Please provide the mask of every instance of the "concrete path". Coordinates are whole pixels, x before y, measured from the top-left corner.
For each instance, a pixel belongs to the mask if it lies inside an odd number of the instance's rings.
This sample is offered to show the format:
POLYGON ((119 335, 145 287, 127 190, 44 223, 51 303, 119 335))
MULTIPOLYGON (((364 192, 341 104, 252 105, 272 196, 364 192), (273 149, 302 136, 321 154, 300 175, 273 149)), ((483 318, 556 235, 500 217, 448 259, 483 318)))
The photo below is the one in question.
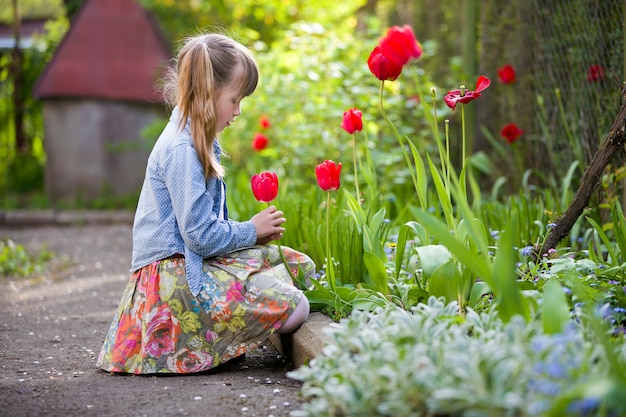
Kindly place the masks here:
POLYGON ((76 212, 0 212, 0 240, 10 239, 32 251, 45 247, 56 255, 49 269, 29 279, 0 279, 0 415, 15 416, 210 416, 288 416, 301 402, 299 395, 300 383, 285 376, 286 372, 320 354, 324 341, 322 330, 330 321, 319 313, 314 314, 293 336, 283 339, 273 338, 242 361, 212 373, 192 376, 150 377, 110 375, 95 368, 95 360, 128 278, 131 247, 131 217, 128 213, 76 212))

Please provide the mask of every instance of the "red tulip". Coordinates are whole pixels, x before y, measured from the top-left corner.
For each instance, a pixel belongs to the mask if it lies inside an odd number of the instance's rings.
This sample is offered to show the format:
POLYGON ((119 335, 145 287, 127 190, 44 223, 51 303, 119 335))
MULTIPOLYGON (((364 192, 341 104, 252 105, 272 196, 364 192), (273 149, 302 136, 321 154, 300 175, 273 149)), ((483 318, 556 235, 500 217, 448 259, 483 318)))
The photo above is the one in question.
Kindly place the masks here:
POLYGON ((251 181, 252 190, 255 197, 259 202, 269 203, 277 197, 278 191, 278 176, 273 172, 266 171, 252 176, 251 181))
POLYGON ((598 81, 603 79, 604 77, 604 68, 600 65, 595 64, 597 65, 591 65, 588 69, 587 76, 587 80, 590 81, 598 81))
POLYGON ((316 172, 317 180, 319 185, 324 191, 328 191, 337 190, 340 186, 340 181, 341 163, 337 164, 331 160, 327 160, 320 164, 316 168, 316 172))
POLYGON ((260 151, 267 147, 268 143, 268 138, 264 135, 260 133, 256 133, 253 139, 252 146, 254 150, 259 151, 260 151))
POLYGON ((412 28, 405 24, 403 27, 395 26, 389 28, 385 36, 380 40, 379 45, 381 47, 383 55, 393 63, 399 66, 403 66, 412 59, 417 59, 421 57, 422 53, 422 49, 413 32, 412 28))
POLYGON ((341 126, 347 133, 352 134, 356 132, 360 132, 363 126, 362 123, 362 112, 356 108, 352 108, 343 113, 343 120, 341 126))
POLYGON ((519 128, 515 123, 509 123, 502 128, 500 133, 503 138, 511 145, 515 141, 525 132, 519 128))
POLYGON ((395 64, 383 54, 380 46, 376 46, 371 53, 368 59, 368 66, 370 70, 379 80, 383 81, 387 80, 392 81, 396 80, 402 72, 402 65, 395 64))
POLYGON ((268 129, 271 125, 271 124, 267 117, 263 116, 262 115, 259 119, 259 124, 262 130, 263 129, 268 129))
POLYGON ((507 64, 497 70, 497 72, 500 82, 504 84, 511 84, 515 82, 516 78, 516 74, 514 68, 510 65, 507 64))
POLYGON ((453 111, 455 109, 457 102, 461 103, 466 104, 475 99, 481 96, 481 92, 490 86, 491 80, 483 75, 481 75, 477 81, 475 90, 471 91, 467 91, 455 90, 449 91, 447 95, 443 97, 445 102, 453 111))

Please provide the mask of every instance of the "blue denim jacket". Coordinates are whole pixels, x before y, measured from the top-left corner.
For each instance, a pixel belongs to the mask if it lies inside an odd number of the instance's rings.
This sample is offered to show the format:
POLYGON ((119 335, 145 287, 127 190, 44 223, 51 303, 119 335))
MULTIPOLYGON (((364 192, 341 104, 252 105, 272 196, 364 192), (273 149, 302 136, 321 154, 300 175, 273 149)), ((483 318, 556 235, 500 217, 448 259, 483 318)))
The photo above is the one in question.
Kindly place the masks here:
MULTIPOLYGON (((256 241, 256 230, 251 221, 237 222, 228 219, 225 195, 225 184, 222 179, 212 177, 205 181, 203 169, 193 145, 189 119, 183 130, 179 128, 179 111, 175 108, 166 127, 158 139, 149 157, 145 176, 134 220, 133 233, 133 247, 131 273, 155 261, 179 254, 185 255, 187 281, 193 295, 197 295, 202 287, 202 259, 219 256, 241 248, 254 245, 256 241)), ((221 148, 216 139, 213 150, 219 162, 221 148)))

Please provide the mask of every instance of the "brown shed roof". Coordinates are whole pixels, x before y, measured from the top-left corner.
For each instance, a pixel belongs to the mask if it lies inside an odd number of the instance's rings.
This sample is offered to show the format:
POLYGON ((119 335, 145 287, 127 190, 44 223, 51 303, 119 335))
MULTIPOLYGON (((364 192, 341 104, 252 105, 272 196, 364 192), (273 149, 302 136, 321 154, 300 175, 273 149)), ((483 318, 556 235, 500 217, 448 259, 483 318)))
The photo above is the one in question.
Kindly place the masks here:
POLYGON ((169 62, 170 50, 157 25, 146 10, 133 0, 87 0, 75 17, 68 32, 59 46, 53 58, 42 73, 35 87, 34 94, 41 98, 69 96, 74 97, 86 97, 138 101, 163 102, 162 96, 155 90, 155 83, 162 75, 169 62))

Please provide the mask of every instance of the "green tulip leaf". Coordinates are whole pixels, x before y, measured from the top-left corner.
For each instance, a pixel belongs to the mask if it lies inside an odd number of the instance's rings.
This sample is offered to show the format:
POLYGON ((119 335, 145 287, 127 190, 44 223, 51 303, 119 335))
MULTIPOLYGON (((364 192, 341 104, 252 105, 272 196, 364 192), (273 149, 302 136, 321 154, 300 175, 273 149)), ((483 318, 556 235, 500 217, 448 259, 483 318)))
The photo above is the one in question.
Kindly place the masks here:
POLYGON ((432 215, 420 209, 414 209, 413 213, 428 232, 437 239, 449 250, 460 263, 469 268, 480 278, 487 283, 493 283, 493 275, 492 266, 489 261, 480 256, 468 248, 453 235, 447 225, 432 215))
POLYGON ((516 270, 515 263, 517 254, 514 248, 514 240, 518 233, 518 222, 517 215, 514 215, 498 242, 498 246, 494 263, 494 289, 497 299, 497 308, 502 319, 506 322, 510 320, 514 315, 522 315, 527 321, 530 317, 528 301, 523 295, 516 278, 516 270))
POLYGON ((428 161, 430 168, 432 179, 435 185, 435 188, 445 217, 449 228, 454 227, 454 217, 452 205, 449 193, 443 181, 437 168, 428 154, 428 161))
POLYGON ((442 245, 428 245, 426 246, 422 246, 415 248, 418 258, 419 263, 421 266, 423 277, 428 281, 436 269, 447 263, 451 260, 451 255, 448 249, 442 245))
POLYGON ((365 252, 363 256, 364 262, 369 274, 369 278, 368 282, 376 291, 384 294, 388 294, 389 290, 387 283, 388 277, 386 267, 382 260, 377 256, 370 252, 365 252))
POLYGON ((428 208, 427 201, 427 190, 428 180, 426 172, 425 165, 421 156, 418 150, 412 141, 408 141, 412 152, 415 167, 416 179, 417 181, 415 186, 421 208, 425 210, 428 208))
POLYGON ((471 269, 467 268, 463 268, 462 270, 458 291, 461 293, 463 301, 467 300, 469 298, 470 292, 475 282, 475 276, 471 269))
POLYGON ((336 296, 330 291, 326 289, 312 289, 314 290, 309 290, 304 293, 308 300, 310 305, 311 309, 318 311, 323 309, 327 306, 331 306, 335 304, 336 296))
POLYGON ((566 174, 561 183, 562 188, 561 195, 561 207, 567 207, 567 206, 572 195, 571 188, 571 183, 575 172, 578 166, 579 161, 575 161, 571 163, 571 164, 566 174))
POLYGON ((607 253, 609 257, 612 262, 616 259, 616 255, 612 245, 608 237, 601 226, 595 221, 591 217, 587 217, 588 222, 592 225, 596 233, 598 238, 603 242, 607 253))
POLYGON ((353 195, 346 189, 344 189, 344 196, 348 205, 350 214, 352 215, 360 232, 363 225, 366 224, 367 217, 363 209, 359 203, 353 195))
POLYGON ((380 228, 385 216, 386 212, 387 211, 383 208, 382 208, 375 214, 372 217, 369 222, 369 226, 371 230, 376 232, 377 235, 380 230, 380 228))
POLYGON ((542 316, 541 315, 544 332, 548 334, 556 334, 562 332, 566 323, 570 321, 570 309, 563 289, 560 283, 554 279, 550 279, 543 287, 542 316))
POLYGON ((430 295, 434 296, 438 298, 443 296, 446 300, 447 303, 458 300, 458 293, 459 283, 461 276, 456 264, 453 260, 449 260, 448 262, 438 267, 433 273, 429 281, 428 287, 430 295))
POLYGON ((328 290, 316 279, 311 277, 309 278, 311 282, 315 288, 315 289, 322 290, 328 290))
MULTIPOLYGON (((624 219, 624 215, 623 210, 620 204, 613 204, 611 211, 612 218, 613 230, 618 247, 622 257, 626 256, 626 223, 624 219)), ((618 260, 614 258, 612 258, 613 263, 617 264, 618 260)))
POLYGON ((395 278, 398 279, 403 264, 405 251, 406 251, 406 244, 410 233, 413 232, 413 234, 417 236, 419 243, 423 245, 428 242, 427 231, 418 223, 413 221, 409 221, 402 226, 399 231, 397 240, 396 253, 395 278))
POLYGON ((335 293, 339 298, 342 301, 347 304, 350 303, 357 298, 358 294, 355 290, 345 287, 338 287, 336 288, 335 289, 335 293))
POLYGON ((368 311, 372 312, 376 310, 381 307, 385 307, 389 303, 383 297, 375 295, 371 295, 366 298, 361 298, 355 299, 352 305, 353 310, 357 310, 368 311))
POLYGON ((427 300, 429 296, 429 292, 420 288, 411 288, 408 292, 407 296, 408 302, 411 305, 417 304, 419 302, 423 302, 427 300))
POLYGON ((474 283, 471 289, 470 296, 468 303, 469 307, 474 308, 482 297, 485 295, 492 293, 492 289, 490 288, 488 284, 482 281, 474 283))

